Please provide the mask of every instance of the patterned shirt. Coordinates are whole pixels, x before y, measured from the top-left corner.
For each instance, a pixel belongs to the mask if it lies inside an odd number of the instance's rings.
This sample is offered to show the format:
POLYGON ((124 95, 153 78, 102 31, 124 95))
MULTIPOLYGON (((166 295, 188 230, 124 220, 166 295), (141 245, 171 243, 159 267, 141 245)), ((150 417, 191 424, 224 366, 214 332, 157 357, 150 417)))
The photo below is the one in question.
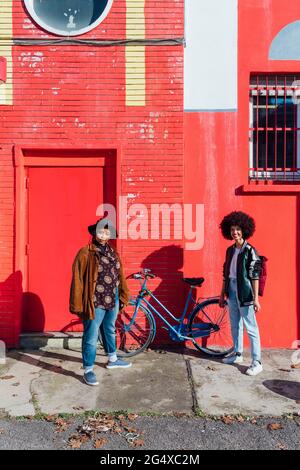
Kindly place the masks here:
POLYGON ((107 244, 103 245, 95 243, 99 262, 98 267, 98 275, 93 299, 95 308, 109 309, 113 309, 115 306, 117 288, 120 283, 119 277, 120 269, 120 263, 112 247, 107 244))

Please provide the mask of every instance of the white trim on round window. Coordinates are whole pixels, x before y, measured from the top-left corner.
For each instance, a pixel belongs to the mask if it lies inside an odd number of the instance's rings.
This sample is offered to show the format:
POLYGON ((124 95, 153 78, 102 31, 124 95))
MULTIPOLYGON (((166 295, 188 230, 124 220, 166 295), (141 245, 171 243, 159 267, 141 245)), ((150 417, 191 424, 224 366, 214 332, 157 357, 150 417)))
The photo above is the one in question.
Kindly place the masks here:
POLYGON ((45 21, 45 19, 41 19, 36 13, 34 6, 34 0, 24 0, 25 5, 28 12, 32 19, 42 28, 48 32, 52 33, 56 35, 65 36, 78 36, 86 33, 97 27, 107 16, 113 4, 113 0, 108 0, 105 8, 102 13, 96 21, 86 27, 79 29, 75 31, 63 31, 48 25, 45 21))

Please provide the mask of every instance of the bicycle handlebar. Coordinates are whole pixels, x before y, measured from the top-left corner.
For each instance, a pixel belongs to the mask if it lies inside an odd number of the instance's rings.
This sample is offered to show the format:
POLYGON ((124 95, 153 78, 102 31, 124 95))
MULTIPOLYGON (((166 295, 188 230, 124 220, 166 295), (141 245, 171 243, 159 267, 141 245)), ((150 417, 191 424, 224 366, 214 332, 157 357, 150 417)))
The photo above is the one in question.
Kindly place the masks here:
POLYGON ((144 271, 136 272, 138 273, 133 273, 130 277, 134 278, 135 279, 143 279, 148 278, 148 277, 153 279, 157 277, 152 273, 151 273, 149 269, 144 269, 144 271))

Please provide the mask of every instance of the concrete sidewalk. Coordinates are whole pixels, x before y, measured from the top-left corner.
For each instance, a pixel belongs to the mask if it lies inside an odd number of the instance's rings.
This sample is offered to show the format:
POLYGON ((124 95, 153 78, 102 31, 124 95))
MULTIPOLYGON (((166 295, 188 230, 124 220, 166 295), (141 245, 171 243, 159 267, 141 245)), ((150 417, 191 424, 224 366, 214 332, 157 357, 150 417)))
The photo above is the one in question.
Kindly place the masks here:
POLYGON ((0 366, 0 416, 37 416, 41 414, 76 413, 93 410, 110 411, 129 411, 139 413, 167 413, 178 412, 190 415, 218 415, 239 414, 253 416, 281 416, 287 414, 300 414, 300 369, 291 369, 291 350, 264 350, 263 355, 264 371, 256 377, 248 377, 244 373, 250 360, 246 353, 245 365, 237 366, 224 365, 221 361, 205 357, 193 350, 176 351, 150 351, 132 358, 133 368, 122 370, 110 371, 105 368, 106 358, 99 352, 96 363, 95 372, 101 384, 97 387, 89 387, 82 382, 81 352, 64 349, 55 350, 9 351, 6 366, 0 366))

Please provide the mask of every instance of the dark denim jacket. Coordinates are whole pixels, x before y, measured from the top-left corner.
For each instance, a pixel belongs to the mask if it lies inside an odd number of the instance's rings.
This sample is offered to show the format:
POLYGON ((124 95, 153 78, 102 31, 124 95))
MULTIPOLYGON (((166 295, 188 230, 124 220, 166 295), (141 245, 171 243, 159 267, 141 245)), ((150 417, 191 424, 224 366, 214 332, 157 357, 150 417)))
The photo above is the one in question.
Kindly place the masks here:
MULTIPOLYGON (((237 288, 238 296, 241 306, 247 306, 253 304, 254 296, 251 280, 259 279, 261 271, 261 260, 255 248, 246 241, 245 241, 237 258, 237 288)), ((225 282, 225 295, 228 296, 230 265, 234 252, 235 244, 227 248, 225 261, 223 267, 223 278, 225 282)))

